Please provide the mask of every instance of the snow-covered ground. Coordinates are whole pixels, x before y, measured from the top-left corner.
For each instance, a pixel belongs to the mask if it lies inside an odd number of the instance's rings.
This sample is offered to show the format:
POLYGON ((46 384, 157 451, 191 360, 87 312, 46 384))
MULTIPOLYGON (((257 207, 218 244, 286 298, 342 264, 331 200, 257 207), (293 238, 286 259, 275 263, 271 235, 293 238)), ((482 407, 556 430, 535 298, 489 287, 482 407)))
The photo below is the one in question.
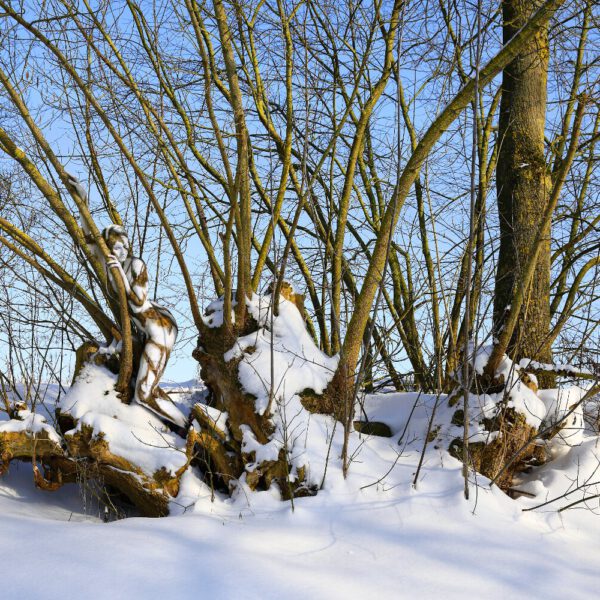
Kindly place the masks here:
MULTIPOLYGON (((324 487, 316 497, 297 499, 293 507, 270 492, 250 493, 241 486, 234 499, 216 498, 190 474, 186 474, 179 500, 188 507, 183 514, 160 519, 130 518, 105 524, 89 490, 72 484, 52 493, 34 489, 29 464, 14 462, 0 482, 0 598, 88 598, 239 598, 244 599, 295 598, 485 598, 588 599, 597 597, 600 586, 600 517, 597 499, 559 513, 555 510, 581 496, 580 491, 531 513, 522 510, 566 492, 573 479, 583 480, 598 468, 596 438, 585 435, 581 444, 560 457, 562 474, 547 468, 527 484, 539 497, 512 500, 481 478, 472 484, 470 501, 463 500, 461 466, 436 441, 429 444, 416 489, 411 485, 423 445, 421 433, 435 398, 421 397, 407 429, 406 422, 417 397, 410 394, 389 394, 369 398, 366 409, 370 417, 389 422, 392 438, 352 436, 350 476, 344 481, 340 469, 341 431, 335 431, 324 487)), ((309 425, 316 436, 331 433, 331 420, 316 415, 309 425)), ((446 420, 442 402, 438 419, 446 420)))

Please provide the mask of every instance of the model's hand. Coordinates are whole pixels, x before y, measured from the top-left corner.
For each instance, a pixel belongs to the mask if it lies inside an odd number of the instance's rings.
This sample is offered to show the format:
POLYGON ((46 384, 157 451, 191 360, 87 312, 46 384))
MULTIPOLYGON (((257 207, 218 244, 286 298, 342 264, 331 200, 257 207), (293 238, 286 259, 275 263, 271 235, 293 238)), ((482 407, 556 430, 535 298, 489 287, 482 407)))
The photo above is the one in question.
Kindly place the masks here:
POLYGON ((126 291, 129 295, 131 288, 125 272, 121 264, 115 255, 111 254, 110 253, 106 263, 110 270, 111 268, 111 273, 113 273, 113 268, 118 271, 125 287, 126 291))
POLYGON ((112 254, 109 254, 107 261, 107 266, 112 268, 116 268, 120 273, 124 280, 126 280, 126 276, 123 268, 121 264, 116 256, 112 254))
POLYGON ((81 183, 78 178, 71 174, 67 174, 68 178, 68 182, 70 186, 72 186, 73 190, 80 199, 87 205, 88 203, 88 197, 87 193, 85 189, 81 183))
POLYGON ((107 266, 117 268, 120 272, 120 273, 124 275, 124 270, 122 266, 117 257, 113 254, 109 254, 108 257, 107 262, 107 266))

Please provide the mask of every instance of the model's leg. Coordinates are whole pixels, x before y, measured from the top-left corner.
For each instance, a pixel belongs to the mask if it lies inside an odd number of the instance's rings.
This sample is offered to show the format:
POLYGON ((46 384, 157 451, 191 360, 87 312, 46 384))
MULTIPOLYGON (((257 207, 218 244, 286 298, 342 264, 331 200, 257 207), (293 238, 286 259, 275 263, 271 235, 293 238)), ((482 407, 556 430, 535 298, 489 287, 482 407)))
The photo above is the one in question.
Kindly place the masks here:
POLYGON ((140 362, 136 384, 136 399, 143 404, 148 403, 152 397, 155 386, 156 387, 165 368, 167 351, 161 346, 150 340, 145 344, 140 362))
POLYGON ((151 409, 157 414, 182 427, 186 427, 187 421, 185 416, 172 401, 167 394, 158 389, 158 385, 166 367, 172 346, 175 340, 176 331, 161 337, 161 341, 167 342, 165 346, 150 338, 145 344, 141 360, 136 383, 136 401, 151 409))

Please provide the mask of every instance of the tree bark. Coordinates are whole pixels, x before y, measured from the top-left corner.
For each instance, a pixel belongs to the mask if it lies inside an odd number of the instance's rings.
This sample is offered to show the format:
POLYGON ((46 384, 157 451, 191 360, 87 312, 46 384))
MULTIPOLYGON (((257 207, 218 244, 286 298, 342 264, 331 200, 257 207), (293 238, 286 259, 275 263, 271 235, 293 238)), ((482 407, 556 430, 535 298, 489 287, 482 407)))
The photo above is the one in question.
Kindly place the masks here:
MULTIPOLYGON (((531 245, 541 224, 542 216, 548 203, 552 186, 544 155, 544 133, 547 93, 548 45, 548 26, 543 26, 522 47, 519 53, 503 70, 498 142, 499 146, 497 169, 497 195, 500 231, 500 247, 495 286, 494 311, 494 328, 497 333, 503 329, 515 292, 524 284, 523 275, 531 250, 531 245)), ((551 350, 545 343, 550 332, 550 227, 548 226, 539 250, 535 270, 507 349, 510 357, 517 361, 525 357, 551 363, 551 350)), ((503 5, 503 36, 505 44, 542 3, 538 0, 504 0, 503 5)), ((552 377, 544 377, 542 384, 549 384, 552 377)))

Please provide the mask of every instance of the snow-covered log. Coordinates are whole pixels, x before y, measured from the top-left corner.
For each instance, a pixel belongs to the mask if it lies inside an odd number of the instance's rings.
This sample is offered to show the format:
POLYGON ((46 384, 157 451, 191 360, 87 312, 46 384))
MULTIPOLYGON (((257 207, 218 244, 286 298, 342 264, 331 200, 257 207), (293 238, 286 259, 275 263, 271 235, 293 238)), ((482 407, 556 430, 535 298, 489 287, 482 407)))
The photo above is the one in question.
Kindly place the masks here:
POLYGON ((88 344, 78 352, 77 374, 69 391, 61 399, 57 409, 58 433, 41 414, 33 413, 23 406, 16 407, 10 420, 0 424, 0 475, 7 471, 11 459, 32 461, 36 486, 49 490, 55 490, 63 484, 84 478, 97 480, 104 485, 111 486, 128 498, 144 516, 163 516, 169 514, 169 502, 178 495, 181 476, 189 466, 196 433, 187 440, 172 432, 162 419, 144 406, 123 404, 115 389, 118 370, 118 355, 105 351, 98 352, 98 345, 88 344), (38 463, 43 466, 43 473, 39 470, 38 463))
POLYGON ((68 455, 75 459, 85 459, 91 463, 106 483, 113 486, 128 497, 145 516, 160 516, 168 514, 169 500, 177 496, 180 478, 189 464, 187 441, 173 433, 160 418, 143 406, 135 404, 127 405, 122 403, 115 390, 116 375, 105 367, 93 360, 84 364, 79 374, 58 408, 58 419, 62 429, 68 455))
POLYGON ((20 460, 45 461, 55 458, 62 458, 66 456, 61 444, 61 440, 54 428, 48 424, 45 418, 40 415, 33 413, 24 407, 14 411, 13 419, 0 423, 0 476, 8 469, 10 461, 14 459, 20 460))

